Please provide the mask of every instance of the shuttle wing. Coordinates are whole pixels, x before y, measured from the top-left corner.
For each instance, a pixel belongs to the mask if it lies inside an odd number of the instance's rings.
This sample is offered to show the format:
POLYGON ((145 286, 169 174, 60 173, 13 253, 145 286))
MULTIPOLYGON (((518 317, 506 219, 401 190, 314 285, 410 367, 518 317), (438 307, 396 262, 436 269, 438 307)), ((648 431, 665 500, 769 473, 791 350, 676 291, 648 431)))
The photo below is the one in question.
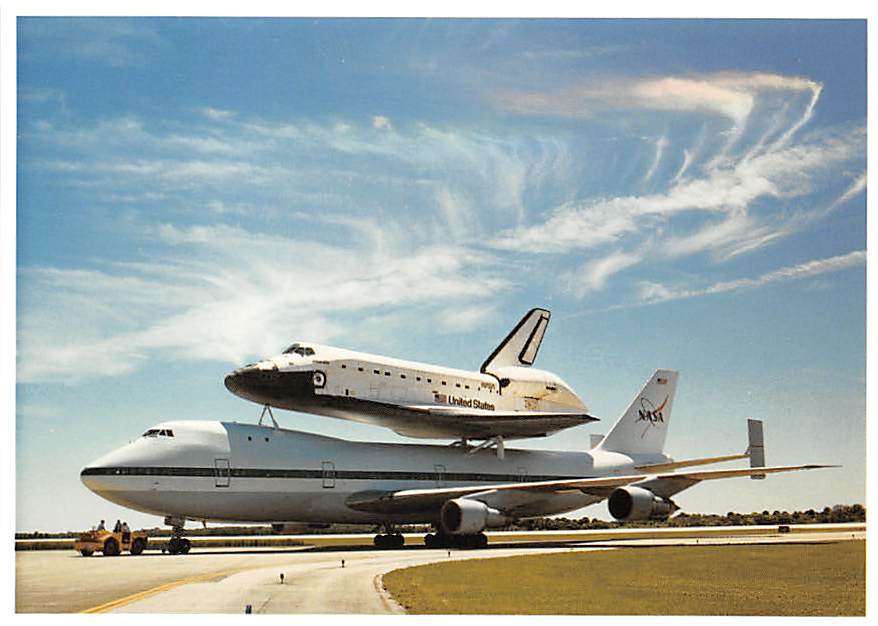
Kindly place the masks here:
MULTIPOLYGON (((429 428, 460 438, 483 439, 499 436, 509 439, 545 436, 572 427, 600 420, 599 418, 580 412, 502 411, 466 407, 432 404, 422 405, 392 405, 398 410, 408 415, 430 415, 429 428)), ((394 430, 404 435, 411 434, 411 427, 391 425, 394 430)), ((426 428, 427 424, 419 423, 416 428, 426 428)))
POLYGON ((578 490, 602 498, 608 497, 614 488, 635 484, 651 491, 660 497, 669 497, 704 480, 709 480, 794 471, 836 467, 840 466, 808 464, 802 465, 730 469, 658 474, 639 474, 591 478, 564 479, 560 480, 426 489, 414 489, 395 491, 369 491, 352 494, 346 503, 350 508, 361 511, 384 513, 411 513, 439 509, 448 500, 468 496, 476 498, 481 493, 519 490, 536 493, 560 493, 578 490))
POLYGON ((600 420, 600 419, 585 413, 567 412, 521 411, 501 411, 441 405, 405 405, 402 407, 409 410, 437 416, 462 417, 475 420, 495 420, 550 421, 554 420, 575 421, 582 424, 600 420))

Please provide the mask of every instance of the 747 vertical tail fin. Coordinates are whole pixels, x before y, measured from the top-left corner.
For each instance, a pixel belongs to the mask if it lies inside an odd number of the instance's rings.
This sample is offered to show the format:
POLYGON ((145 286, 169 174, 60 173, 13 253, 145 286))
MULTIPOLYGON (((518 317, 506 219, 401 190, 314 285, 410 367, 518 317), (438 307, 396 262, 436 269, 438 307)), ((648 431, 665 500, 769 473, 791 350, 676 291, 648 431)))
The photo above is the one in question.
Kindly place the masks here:
POLYGON ((660 369, 655 371, 631 404, 599 445, 599 449, 627 454, 661 454, 664 446, 677 384, 678 373, 672 370, 660 369))

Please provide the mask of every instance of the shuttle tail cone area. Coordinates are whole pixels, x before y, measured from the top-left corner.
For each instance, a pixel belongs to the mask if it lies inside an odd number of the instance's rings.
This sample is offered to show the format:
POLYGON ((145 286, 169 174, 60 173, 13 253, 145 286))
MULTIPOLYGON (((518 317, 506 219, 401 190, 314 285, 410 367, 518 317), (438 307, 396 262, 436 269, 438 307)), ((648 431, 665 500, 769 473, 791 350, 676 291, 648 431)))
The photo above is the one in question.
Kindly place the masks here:
POLYGON ((650 378, 625 412, 597 447, 599 449, 627 454, 662 454, 669 424, 678 378, 678 372, 659 368, 650 378))
MULTIPOLYGON (((748 419, 748 439, 749 443, 747 451, 750 459, 750 467, 765 467, 765 460, 763 430, 763 424, 761 420, 748 419)), ((750 479, 764 479, 766 474, 753 474, 750 479)))

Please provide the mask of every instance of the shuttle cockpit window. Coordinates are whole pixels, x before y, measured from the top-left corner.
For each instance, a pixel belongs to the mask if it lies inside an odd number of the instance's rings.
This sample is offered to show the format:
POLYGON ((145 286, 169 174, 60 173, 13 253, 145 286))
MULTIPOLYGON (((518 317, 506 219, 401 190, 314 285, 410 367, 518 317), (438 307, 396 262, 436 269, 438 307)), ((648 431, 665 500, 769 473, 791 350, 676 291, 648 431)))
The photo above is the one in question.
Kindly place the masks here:
POLYGON ((284 350, 283 354, 297 354, 301 356, 311 356, 315 354, 314 350, 309 347, 303 346, 297 343, 290 346, 284 350))
POLYGON ((141 436, 146 437, 174 437, 173 430, 167 429, 150 429, 141 436))

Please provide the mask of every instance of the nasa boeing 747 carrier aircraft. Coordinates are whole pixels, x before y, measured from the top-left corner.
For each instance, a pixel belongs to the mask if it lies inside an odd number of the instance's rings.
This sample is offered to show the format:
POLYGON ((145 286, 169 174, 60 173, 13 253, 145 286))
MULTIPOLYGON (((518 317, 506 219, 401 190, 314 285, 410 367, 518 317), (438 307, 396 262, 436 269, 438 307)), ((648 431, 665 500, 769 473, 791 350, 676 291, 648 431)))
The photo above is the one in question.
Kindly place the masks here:
POLYGON ((389 427, 402 436, 418 438, 450 438, 462 440, 482 440, 488 445, 495 445, 502 457, 503 440, 545 436, 570 427, 596 421, 577 394, 555 374, 532 367, 548 325, 551 312, 536 308, 528 312, 476 372, 461 370, 402 360, 307 342, 292 343, 282 354, 239 368, 226 377, 225 385, 232 393, 261 405, 328 416, 389 427))
POLYGON ((828 467, 819 465, 765 467, 761 423, 749 421, 750 444, 746 453, 676 461, 663 454, 678 377, 675 371, 657 369, 605 437, 589 451, 558 452, 507 449, 502 456, 489 449, 461 444, 450 446, 353 442, 269 426, 203 421, 173 421, 154 425, 136 440, 92 462, 80 472, 86 487, 112 502, 147 513, 162 515, 176 533, 169 545, 171 553, 188 552, 190 543, 182 536, 185 520, 278 523, 292 522, 374 524, 387 530, 374 538, 377 546, 402 546, 402 536, 392 530, 397 523, 431 523, 437 531, 424 537, 428 546, 482 547, 488 542, 482 531, 521 518, 565 513, 607 499, 611 515, 620 520, 664 519, 678 509, 671 497, 702 481, 828 467), (688 468, 749 457, 751 467, 736 469, 692 470, 688 468))

